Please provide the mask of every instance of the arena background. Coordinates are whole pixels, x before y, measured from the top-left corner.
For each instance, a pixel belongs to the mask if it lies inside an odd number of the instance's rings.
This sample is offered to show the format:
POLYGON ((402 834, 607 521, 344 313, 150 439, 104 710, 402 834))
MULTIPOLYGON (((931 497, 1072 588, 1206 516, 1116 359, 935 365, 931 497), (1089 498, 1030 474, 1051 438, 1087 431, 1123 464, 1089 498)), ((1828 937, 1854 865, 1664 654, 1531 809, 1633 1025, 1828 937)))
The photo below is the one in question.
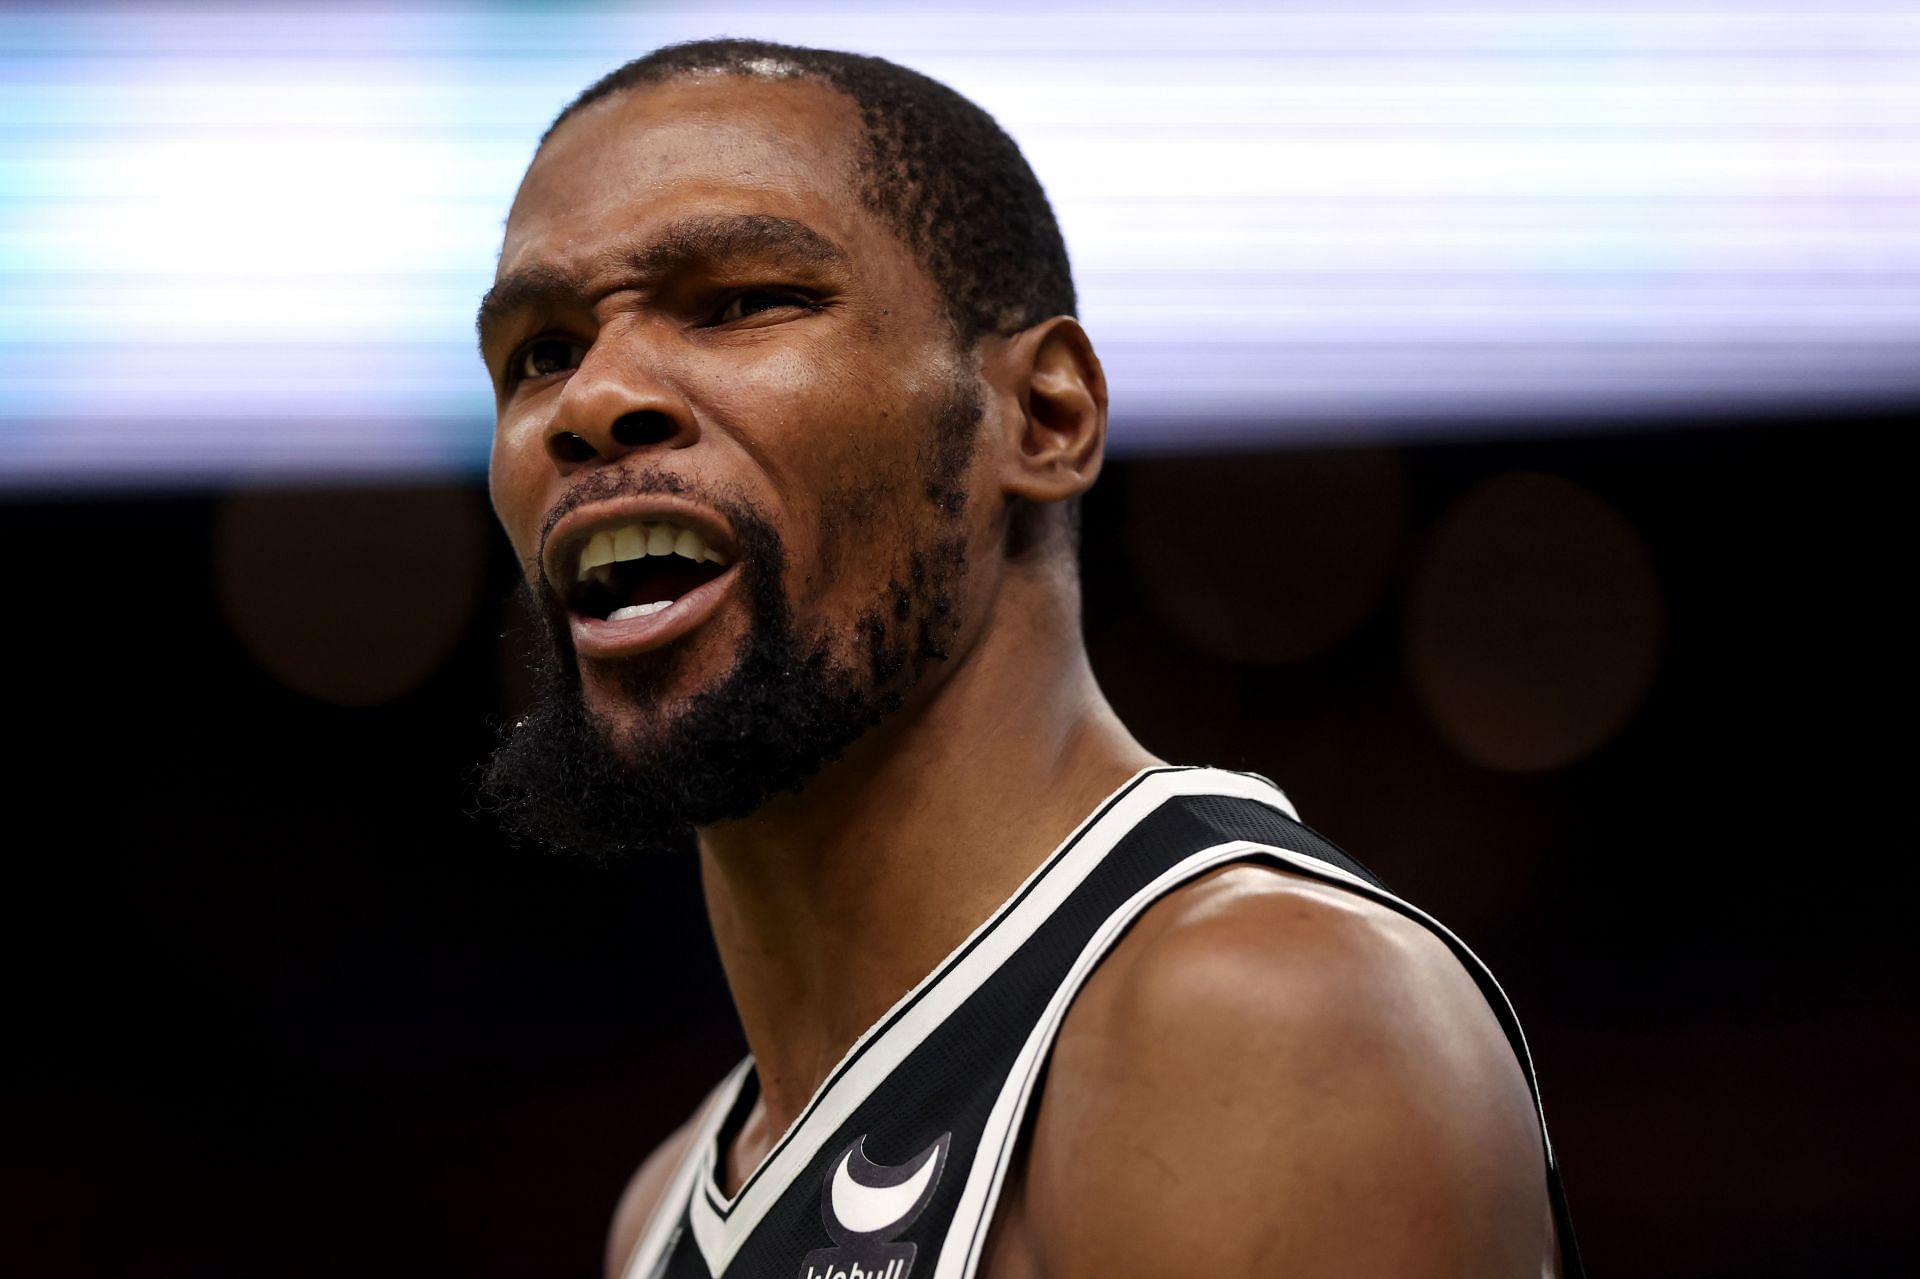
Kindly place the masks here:
POLYGON ((1087 629, 1097 671, 1124 717, 1159 755, 1263 771, 1289 789, 1307 818, 1464 935, 1500 973, 1527 1025, 1591 1269, 1612 1276, 1876 1276, 1907 1272, 1916 1186, 1910 764, 1911 431, 1920 391, 1920 18, 1906 5, 1452 5, 948 10, 803 6, 54 7, 0 11, 0 527, 21 558, 6 632, 15 766, 4 904, 9 1041, 0 1265, 14 1275, 593 1275, 609 1210, 628 1172, 741 1051, 688 864, 592 866, 508 847, 474 811, 471 770, 526 691, 512 654, 514 568, 485 504, 486 391, 470 330, 511 190, 545 121, 594 75, 660 42, 727 31, 884 53, 949 81, 994 111, 1027 148, 1060 211, 1115 392, 1113 465, 1086 505, 1087 629))

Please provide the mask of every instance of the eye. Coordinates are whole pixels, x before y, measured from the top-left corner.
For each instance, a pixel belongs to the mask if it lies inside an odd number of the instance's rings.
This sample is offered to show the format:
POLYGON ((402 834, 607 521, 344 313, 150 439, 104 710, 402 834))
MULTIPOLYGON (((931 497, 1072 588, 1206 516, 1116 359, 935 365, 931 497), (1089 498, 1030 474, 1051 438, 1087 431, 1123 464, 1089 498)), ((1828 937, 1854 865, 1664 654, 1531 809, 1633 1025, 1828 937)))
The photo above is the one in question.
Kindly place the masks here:
POLYGON ((714 318, 713 324, 733 323, 764 312, 784 308, 797 308, 809 311, 819 310, 817 302, 809 296, 794 292, 768 289, 752 289, 735 294, 714 318))
POLYGON ((577 366, 584 357, 585 346, 559 338, 542 338, 531 343, 514 356, 508 371, 509 384, 530 378, 544 377, 567 371, 577 366))

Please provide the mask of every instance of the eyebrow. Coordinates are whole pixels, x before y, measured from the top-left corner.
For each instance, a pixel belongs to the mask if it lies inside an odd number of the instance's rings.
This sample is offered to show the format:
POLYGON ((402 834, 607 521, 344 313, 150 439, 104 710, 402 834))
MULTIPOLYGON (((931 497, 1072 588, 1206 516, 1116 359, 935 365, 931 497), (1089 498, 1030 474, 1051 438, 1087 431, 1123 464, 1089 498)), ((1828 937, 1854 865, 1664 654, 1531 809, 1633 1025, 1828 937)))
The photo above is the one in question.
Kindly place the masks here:
MULTIPOLYGON (((781 257, 814 265, 846 265, 850 255, 827 236, 798 220, 767 214, 701 215, 674 221, 641 246, 623 252, 631 287, 656 281, 693 266, 735 259, 781 257)), ((498 279, 482 297, 476 317, 476 331, 483 347, 488 329, 517 311, 578 298, 589 292, 585 276, 555 267, 535 266, 520 269, 498 279)))

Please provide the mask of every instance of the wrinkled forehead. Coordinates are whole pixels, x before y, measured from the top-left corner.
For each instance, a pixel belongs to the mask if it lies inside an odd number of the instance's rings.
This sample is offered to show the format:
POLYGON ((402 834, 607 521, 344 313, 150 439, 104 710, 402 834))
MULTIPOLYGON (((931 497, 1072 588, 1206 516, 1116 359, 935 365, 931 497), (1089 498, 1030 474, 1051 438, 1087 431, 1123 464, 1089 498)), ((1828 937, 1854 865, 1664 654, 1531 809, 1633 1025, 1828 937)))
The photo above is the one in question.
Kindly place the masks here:
POLYGON ((593 254, 612 237, 643 236, 649 224, 666 224, 691 214, 762 213, 802 220, 842 244, 862 247, 883 229, 859 198, 862 134, 857 110, 845 96, 811 79, 727 75, 684 76, 619 92, 578 111, 557 128, 530 165, 509 213, 499 272, 530 264, 526 259, 593 254))

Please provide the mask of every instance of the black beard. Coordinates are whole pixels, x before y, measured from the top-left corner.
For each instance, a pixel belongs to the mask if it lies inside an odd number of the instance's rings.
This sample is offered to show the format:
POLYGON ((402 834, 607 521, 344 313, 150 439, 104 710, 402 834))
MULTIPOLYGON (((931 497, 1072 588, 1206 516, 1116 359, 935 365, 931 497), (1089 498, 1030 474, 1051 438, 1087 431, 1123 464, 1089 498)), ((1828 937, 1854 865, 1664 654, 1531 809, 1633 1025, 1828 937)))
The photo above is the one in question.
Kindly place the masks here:
MULTIPOLYGON (((964 471, 965 455, 933 458, 927 493, 948 524, 908 551, 904 578, 889 581, 846 633, 802 637, 783 589, 784 547, 768 520, 738 503, 712 502, 734 529, 750 623, 727 674, 662 723, 648 717, 623 736, 586 707, 565 611, 551 588, 520 587, 523 598, 547 634, 527 646, 538 689, 534 708, 507 728, 482 774, 481 800, 508 833, 553 849, 600 859, 688 851, 697 827, 749 816, 776 795, 796 791, 899 706, 929 662, 946 659, 960 618, 956 602, 966 570, 966 543, 951 482, 936 486, 938 471, 964 471)), ((673 657, 669 651, 633 662, 620 678, 633 704, 663 710, 657 691, 673 657)), ((939 423, 945 430, 978 422, 978 400, 962 394, 939 423)), ((621 483, 617 492, 637 492, 680 487, 644 473, 621 483)))

